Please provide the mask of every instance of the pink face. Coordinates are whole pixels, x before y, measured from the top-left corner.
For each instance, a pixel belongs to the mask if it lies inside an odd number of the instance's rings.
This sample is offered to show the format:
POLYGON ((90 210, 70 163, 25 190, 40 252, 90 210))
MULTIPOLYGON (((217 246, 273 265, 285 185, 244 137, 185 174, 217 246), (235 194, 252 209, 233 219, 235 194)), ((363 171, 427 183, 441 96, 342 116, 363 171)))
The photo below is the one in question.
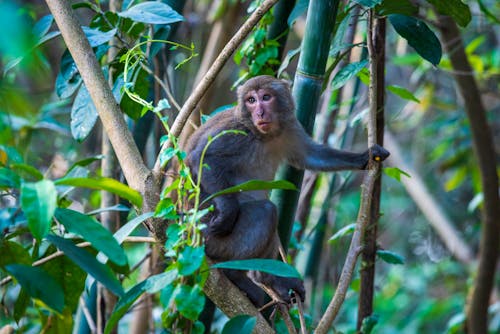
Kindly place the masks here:
POLYGON ((269 91, 265 89, 261 89, 257 90, 249 91, 245 96, 244 104, 251 115, 253 123, 255 126, 261 133, 266 134, 271 132, 279 127, 275 104, 276 100, 275 96, 269 91))

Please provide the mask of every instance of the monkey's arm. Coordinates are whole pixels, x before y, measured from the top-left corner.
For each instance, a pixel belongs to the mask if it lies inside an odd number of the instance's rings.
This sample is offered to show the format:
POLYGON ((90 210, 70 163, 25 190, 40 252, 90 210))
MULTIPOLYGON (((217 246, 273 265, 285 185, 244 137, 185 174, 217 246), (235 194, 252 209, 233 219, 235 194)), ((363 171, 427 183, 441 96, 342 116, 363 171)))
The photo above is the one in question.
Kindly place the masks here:
MULTIPOLYGON (((207 227, 209 235, 214 235, 221 236, 226 235, 232 232, 236 220, 239 212, 239 203, 235 195, 230 194, 216 197, 210 203, 214 205, 215 212, 211 217, 207 227)), ((201 190, 205 197, 232 186, 228 178, 228 170, 229 166, 223 164, 223 159, 219 156, 208 151, 204 159, 201 178, 201 190)), ((199 147, 192 151, 188 157, 188 162, 193 174, 197 179, 198 168, 200 163, 200 158, 203 145, 198 145, 199 147)))
POLYGON ((389 152, 379 145, 374 145, 369 149, 361 153, 355 153, 347 151, 333 149, 327 146, 316 143, 302 130, 297 141, 301 145, 295 145, 295 149, 289 154, 289 163, 296 168, 323 171, 353 170, 360 169, 365 169, 370 158, 380 161, 384 160, 389 156, 389 152))

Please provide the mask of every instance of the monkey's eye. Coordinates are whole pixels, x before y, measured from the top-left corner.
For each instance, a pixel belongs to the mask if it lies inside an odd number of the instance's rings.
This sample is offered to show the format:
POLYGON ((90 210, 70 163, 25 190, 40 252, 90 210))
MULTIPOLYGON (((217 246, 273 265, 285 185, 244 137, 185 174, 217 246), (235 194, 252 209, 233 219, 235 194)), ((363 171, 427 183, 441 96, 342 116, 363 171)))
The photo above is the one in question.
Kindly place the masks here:
POLYGON ((251 104, 256 102, 256 99, 253 97, 249 97, 248 99, 247 97, 247 102, 251 103, 251 104))
POLYGON ((262 98, 263 98, 263 101, 269 101, 271 99, 271 95, 269 94, 264 94, 262 98))

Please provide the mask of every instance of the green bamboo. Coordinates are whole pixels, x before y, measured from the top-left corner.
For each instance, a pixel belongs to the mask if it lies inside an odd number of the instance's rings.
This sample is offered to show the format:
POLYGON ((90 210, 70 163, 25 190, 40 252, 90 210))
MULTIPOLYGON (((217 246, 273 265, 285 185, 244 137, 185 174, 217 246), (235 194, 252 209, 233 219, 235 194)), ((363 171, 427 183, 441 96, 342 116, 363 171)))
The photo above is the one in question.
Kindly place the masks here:
MULTIPOLYGON (((311 0, 307 14, 305 34, 302 44, 298 67, 295 76, 292 94, 296 104, 297 117, 308 133, 312 132, 317 108, 324 78, 326 63, 339 2, 338 0, 311 0)), ((299 195, 297 191, 281 191, 273 191, 272 198, 273 202, 277 205, 280 221, 278 230, 283 247, 286 249, 290 239, 293 222, 299 195)), ((293 183, 300 189, 303 177, 303 172, 286 165, 277 174, 278 179, 285 179, 293 183)))

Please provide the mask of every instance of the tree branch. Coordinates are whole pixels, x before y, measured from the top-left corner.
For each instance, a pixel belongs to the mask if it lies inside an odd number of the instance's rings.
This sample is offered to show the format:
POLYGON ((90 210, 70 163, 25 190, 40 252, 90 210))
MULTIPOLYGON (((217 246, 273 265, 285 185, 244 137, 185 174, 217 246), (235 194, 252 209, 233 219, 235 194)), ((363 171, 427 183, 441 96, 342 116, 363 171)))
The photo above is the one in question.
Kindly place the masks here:
POLYGON ((151 178, 151 173, 145 165, 129 130, 123 118, 123 114, 115 100, 111 90, 106 81, 100 66, 90 45, 74 13, 70 2, 57 0, 45 0, 61 32, 63 38, 76 64, 85 85, 93 101, 106 132, 114 149, 128 183, 133 188, 144 194, 147 184, 146 180, 151 178))

